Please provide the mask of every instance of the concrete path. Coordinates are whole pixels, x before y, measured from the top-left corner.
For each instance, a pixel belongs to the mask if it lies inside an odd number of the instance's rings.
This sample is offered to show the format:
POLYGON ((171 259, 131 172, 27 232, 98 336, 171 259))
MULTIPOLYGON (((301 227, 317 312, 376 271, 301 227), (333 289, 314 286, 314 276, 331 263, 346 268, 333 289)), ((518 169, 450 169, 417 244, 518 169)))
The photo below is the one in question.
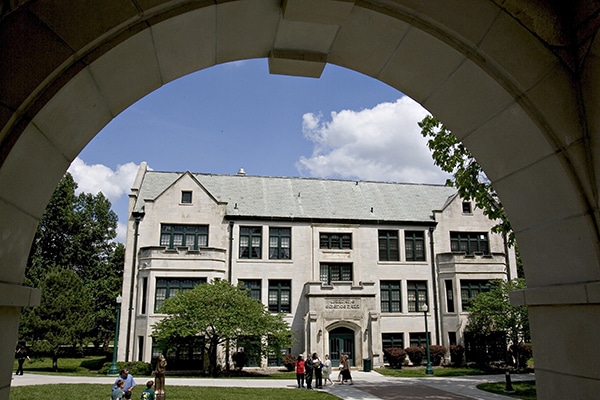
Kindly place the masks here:
MULTIPOLYGON (((352 371, 354 385, 343 385, 325 386, 322 390, 345 400, 393 400, 434 398, 440 400, 478 399, 483 400, 505 400, 510 397, 485 392, 477 389, 476 385, 486 382, 504 382, 505 377, 501 375, 494 375, 451 377, 395 378, 386 377, 376 372, 352 371)), ((295 380, 251 379, 174 378, 167 377, 166 384, 176 386, 242 387, 253 388, 286 388, 298 390, 295 380)), ((115 377, 89 377, 50 375, 26 374, 22 376, 13 376, 12 386, 20 386, 50 384, 80 383, 103 384, 109 386, 115 381, 115 377)), ((511 376, 513 382, 536 379, 534 374, 520 374, 511 376)), ((143 387, 147 378, 137 378, 138 389, 143 387)))

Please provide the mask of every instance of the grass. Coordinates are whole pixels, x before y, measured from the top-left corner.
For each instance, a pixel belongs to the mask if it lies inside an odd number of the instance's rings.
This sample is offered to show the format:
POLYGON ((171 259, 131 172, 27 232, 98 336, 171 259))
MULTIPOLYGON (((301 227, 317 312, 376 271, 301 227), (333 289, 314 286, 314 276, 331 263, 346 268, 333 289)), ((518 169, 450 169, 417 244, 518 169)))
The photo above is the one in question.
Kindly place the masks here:
POLYGON ((512 386, 516 393, 505 393, 505 382, 490 383, 486 383, 478 385, 477 388, 485 391, 503 395, 524 400, 536 400, 536 388, 535 381, 525 381, 521 382, 513 382, 512 386))
MULTIPOLYGON (((407 378, 426 377, 425 371, 425 367, 405 367, 401 369, 385 368, 378 369, 375 371, 385 376, 394 377, 403 377, 407 378)), ((477 375, 482 375, 488 373, 482 370, 474 368, 465 368, 455 367, 457 368, 434 367, 434 376, 445 377, 454 376, 477 375)))
MULTIPOLYGON (((245 388, 172 386, 166 386, 166 397, 170 400, 195 400, 201 398, 208 398, 212 400, 244 400, 258 398, 262 400, 279 400, 283 398, 293 400, 333 400, 338 398, 325 392, 289 389, 267 389, 259 388, 255 389, 245 388)), ((62 385, 47 385, 16 387, 11 388, 9 400, 67 399, 88 400, 106 399, 110 397, 110 386, 90 384, 64 384, 62 385)), ((137 398, 142 391, 133 392, 133 397, 137 398)))
MULTIPOLYGON (((52 357, 33 358, 25 361, 24 370, 27 373, 34 373, 55 374, 66 375, 89 376, 97 376, 99 370, 107 360, 102 356, 95 356, 97 357, 74 358, 58 358, 58 365, 59 371, 55 373, 52 369, 52 357)), ((15 371, 17 367, 17 362, 15 360, 14 367, 15 371)))

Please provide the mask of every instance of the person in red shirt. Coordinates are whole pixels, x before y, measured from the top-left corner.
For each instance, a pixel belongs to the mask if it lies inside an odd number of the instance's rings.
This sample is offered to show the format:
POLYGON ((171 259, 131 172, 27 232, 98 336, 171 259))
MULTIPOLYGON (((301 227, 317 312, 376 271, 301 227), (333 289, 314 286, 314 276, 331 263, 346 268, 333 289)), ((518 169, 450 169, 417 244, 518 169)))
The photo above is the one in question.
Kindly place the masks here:
POLYGON ((296 377, 298 385, 298 388, 304 388, 304 384, 305 366, 303 358, 303 356, 299 354, 295 363, 296 377))

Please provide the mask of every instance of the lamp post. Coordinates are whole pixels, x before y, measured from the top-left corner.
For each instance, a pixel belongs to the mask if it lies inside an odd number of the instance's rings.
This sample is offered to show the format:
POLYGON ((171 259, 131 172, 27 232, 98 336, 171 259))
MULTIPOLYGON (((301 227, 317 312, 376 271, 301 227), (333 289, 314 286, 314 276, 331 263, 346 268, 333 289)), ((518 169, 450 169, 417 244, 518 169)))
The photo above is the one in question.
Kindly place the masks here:
POLYGON ((422 309, 424 313, 425 324, 426 342, 426 356, 427 362, 425 371, 426 375, 434 375, 434 372, 431 365, 430 352, 430 345, 429 340, 428 325, 427 316, 428 308, 427 304, 423 304, 422 309))
POLYGON ((117 363, 117 359, 118 337, 119 333, 120 315, 121 306, 122 300, 122 296, 119 294, 116 299, 116 302, 118 306, 117 311, 116 323, 114 340, 112 364, 110 366, 107 374, 110 376, 115 376, 119 374, 119 369, 117 363))

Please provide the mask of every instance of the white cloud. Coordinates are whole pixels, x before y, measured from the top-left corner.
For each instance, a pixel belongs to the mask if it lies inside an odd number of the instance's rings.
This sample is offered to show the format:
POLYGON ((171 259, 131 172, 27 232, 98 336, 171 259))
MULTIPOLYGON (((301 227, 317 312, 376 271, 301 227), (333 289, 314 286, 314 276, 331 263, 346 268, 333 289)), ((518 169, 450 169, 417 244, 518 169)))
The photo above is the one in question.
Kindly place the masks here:
POLYGON ((117 213, 119 220, 117 228, 117 237, 115 241, 125 243, 126 228, 126 224, 120 221, 127 221, 127 202, 129 191, 133 184, 139 166, 132 162, 120 165, 114 171, 109 167, 102 164, 87 165, 81 158, 77 157, 70 166, 68 171, 73 177, 78 186, 76 193, 89 193, 96 194, 101 191, 111 202, 113 211, 117 213))
POLYGON ((434 165, 430 152, 426 145, 426 139, 421 136, 417 122, 421 121, 428 113, 425 109, 408 97, 404 96, 393 103, 382 103, 372 108, 359 111, 346 110, 331 113, 331 121, 326 121, 321 114, 306 113, 303 117, 303 135, 314 144, 312 157, 301 157, 296 167, 302 172, 307 172, 310 176, 323 177, 355 178, 367 180, 424 183, 443 183, 448 176, 434 165))

